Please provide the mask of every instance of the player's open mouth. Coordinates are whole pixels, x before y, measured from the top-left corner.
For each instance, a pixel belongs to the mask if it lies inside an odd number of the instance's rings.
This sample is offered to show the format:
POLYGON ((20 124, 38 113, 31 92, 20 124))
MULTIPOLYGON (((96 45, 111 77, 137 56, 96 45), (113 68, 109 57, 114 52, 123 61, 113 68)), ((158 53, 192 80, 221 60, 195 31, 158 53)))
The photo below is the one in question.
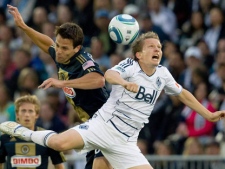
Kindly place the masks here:
POLYGON ((159 58, 159 56, 157 55, 155 55, 151 58, 154 60, 158 60, 159 58))

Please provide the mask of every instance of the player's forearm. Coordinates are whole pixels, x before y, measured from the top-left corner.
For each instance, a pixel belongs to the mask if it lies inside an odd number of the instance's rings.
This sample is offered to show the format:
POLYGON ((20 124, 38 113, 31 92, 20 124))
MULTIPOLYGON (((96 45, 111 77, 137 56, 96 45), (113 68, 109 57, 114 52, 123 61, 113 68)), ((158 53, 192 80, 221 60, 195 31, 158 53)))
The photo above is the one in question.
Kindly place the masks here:
POLYGON ((111 84, 118 85, 123 85, 126 81, 122 78, 118 72, 111 70, 107 70, 104 76, 107 82, 111 84))
POLYGON ((63 81, 63 86, 66 87, 70 87, 80 89, 95 89, 104 87, 105 83, 105 80, 103 76, 98 73, 94 72, 93 72, 91 73, 90 73, 80 78, 75 79, 71 80, 63 81))
POLYGON ((49 37, 43 34, 38 32, 39 31, 36 31, 30 27, 26 26, 28 25, 22 25, 24 26, 20 27, 27 36, 29 36, 34 43, 35 44, 40 48, 46 53, 48 53, 48 50, 50 46, 54 44, 54 41, 49 37))
POLYGON ((212 113, 208 110, 202 105, 197 100, 190 92, 184 89, 183 89, 182 93, 178 96, 179 100, 189 107, 194 110, 202 116, 208 120, 212 119, 211 118, 212 113))
POLYGON ((55 164, 55 169, 64 169, 65 168, 63 164, 57 164, 56 166, 55 164))

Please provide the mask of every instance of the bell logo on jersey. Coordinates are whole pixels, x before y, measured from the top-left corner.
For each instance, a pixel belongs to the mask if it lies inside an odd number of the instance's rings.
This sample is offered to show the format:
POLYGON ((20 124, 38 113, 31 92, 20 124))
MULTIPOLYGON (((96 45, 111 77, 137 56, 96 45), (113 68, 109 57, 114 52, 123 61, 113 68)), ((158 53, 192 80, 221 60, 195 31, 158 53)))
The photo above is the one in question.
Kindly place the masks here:
POLYGON ((76 95, 76 93, 74 89, 72 88, 67 87, 63 87, 63 90, 66 96, 70 98, 74 98, 76 95))
POLYGON ((14 155, 16 156, 12 156, 11 159, 11 163, 12 167, 20 167, 29 168, 33 168, 37 167, 41 165, 41 158, 40 154, 39 156, 24 156, 14 155))
POLYGON ((146 93, 146 91, 145 87, 141 86, 140 86, 139 90, 136 96, 134 97, 138 100, 143 100, 147 103, 149 104, 153 104, 155 102, 156 98, 158 92, 154 90, 153 89, 153 93, 152 94, 148 93, 146 93))

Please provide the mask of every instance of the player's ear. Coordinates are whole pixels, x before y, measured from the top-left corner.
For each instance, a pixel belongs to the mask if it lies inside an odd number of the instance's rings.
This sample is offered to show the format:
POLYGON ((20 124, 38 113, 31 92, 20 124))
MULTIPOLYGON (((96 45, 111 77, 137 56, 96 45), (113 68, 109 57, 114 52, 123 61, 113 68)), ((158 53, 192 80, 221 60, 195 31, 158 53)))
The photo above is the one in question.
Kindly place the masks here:
POLYGON ((136 55, 136 58, 140 59, 140 58, 142 54, 141 52, 136 52, 135 57, 136 55))
POLYGON ((19 122, 19 118, 17 112, 16 115, 16 122, 19 122))
POLYGON ((74 49, 75 54, 76 53, 81 49, 81 45, 76 46, 74 49))

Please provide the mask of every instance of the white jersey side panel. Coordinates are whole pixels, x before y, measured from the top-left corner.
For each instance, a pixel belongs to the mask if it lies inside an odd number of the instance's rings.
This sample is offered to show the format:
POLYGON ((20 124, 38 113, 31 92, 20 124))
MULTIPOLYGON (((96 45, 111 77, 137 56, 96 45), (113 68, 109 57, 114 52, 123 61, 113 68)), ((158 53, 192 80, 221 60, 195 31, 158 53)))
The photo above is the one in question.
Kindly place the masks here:
POLYGON ((113 85, 112 90, 110 94, 110 98, 108 100, 99 111, 100 115, 102 116, 105 121, 110 121, 115 128, 120 132, 129 137, 133 137, 137 138, 139 132, 144 125, 144 123, 148 123, 148 119, 161 92, 164 88, 167 94, 177 95, 181 92, 182 88, 174 79, 167 69, 167 68, 162 66, 158 66, 155 73, 151 76, 147 76, 141 69, 138 63, 132 59, 128 58, 112 68, 111 69, 120 73, 121 77, 130 82, 133 82, 139 85, 139 91, 136 93, 131 92, 119 85, 113 85))

